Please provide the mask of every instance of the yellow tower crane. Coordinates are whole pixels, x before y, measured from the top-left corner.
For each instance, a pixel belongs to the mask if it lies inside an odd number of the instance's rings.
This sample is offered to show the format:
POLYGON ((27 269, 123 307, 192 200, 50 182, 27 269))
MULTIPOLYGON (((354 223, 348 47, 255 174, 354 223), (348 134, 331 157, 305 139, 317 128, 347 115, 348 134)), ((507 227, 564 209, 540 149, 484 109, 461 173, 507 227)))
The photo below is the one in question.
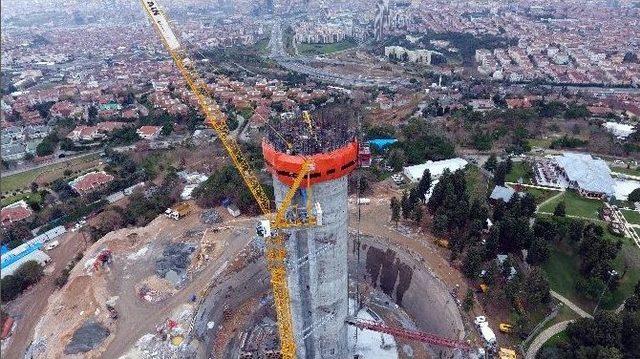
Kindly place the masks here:
MULTIPOLYGON (((168 19, 156 1, 146 0, 141 0, 144 8, 161 40, 188 86, 196 97, 200 108, 204 114, 207 122, 215 131, 233 163, 267 219, 262 221, 258 229, 259 233, 265 238, 266 244, 265 254, 273 292, 280 340, 282 358, 287 359, 295 358, 296 348, 294 336, 289 292, 286 274, 286 259, 285 234, 281 229, 312 226, 316 225, 316 220, 311 211, 310 200, 307 201, 307 216, 303 219, 288 220, 285 215, 291 203, 296 192, 306 178, 308 183, 310 173, 313 169, 313 163, 305 159, 292 185, 289 189, 276 213, 272 213, 269 198, 259 180, 247 161, 235 139, 229 134, 229 130, 219 107, 210 96, 206 83, 197 73, 192 61, 188 58, 187 50, 182 46, 170 26, 168 19)), ((307 113, 305 117, 310 125, 310 118, 307 113)))

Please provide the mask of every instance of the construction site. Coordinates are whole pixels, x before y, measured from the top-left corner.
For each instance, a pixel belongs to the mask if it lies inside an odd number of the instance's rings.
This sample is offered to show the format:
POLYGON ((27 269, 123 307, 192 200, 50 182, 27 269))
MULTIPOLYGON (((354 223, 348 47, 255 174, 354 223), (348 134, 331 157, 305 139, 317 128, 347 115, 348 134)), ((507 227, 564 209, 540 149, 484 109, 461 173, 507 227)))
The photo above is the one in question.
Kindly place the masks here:
POLYGON ((263 213, 257 217, 228 215, 221 209, 203 210, 190 201, 169 209, 145 227, 121 229, 107 234, 87 249, 70 274, 67 284, 50 298, 44 315, 37 325, 27 355, 36 358, 80 357, 133 358, 442 358, 484 357, 483 345, 476 345, 461 315, 457 290, 444 282, 439 275, 455 276, 450 268, 427 257, 435 254, 431 247, 425 247, 409 232, 403 234, 389 227, 387 198, 373 199, 363 211, 359 194, 348 196, 348 176, 359 166, 358 126, 345 120, 321 118, 316 122, 308 112, 270 121, 262 143, 263 164, 271 176, 274 198, 270 198, 229 131, 205 85, 189 62, 185 51, 170 28, 163 12, 151 0, 142 3, 189 88, 198 97, 200 108, 263 213))

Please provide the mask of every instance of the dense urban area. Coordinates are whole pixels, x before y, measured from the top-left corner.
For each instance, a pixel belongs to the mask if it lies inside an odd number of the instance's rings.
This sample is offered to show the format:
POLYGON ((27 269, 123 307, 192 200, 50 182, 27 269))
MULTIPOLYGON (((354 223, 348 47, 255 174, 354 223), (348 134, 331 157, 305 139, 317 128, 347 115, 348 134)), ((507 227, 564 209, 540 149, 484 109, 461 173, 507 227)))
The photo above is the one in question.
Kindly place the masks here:
POLYGON ((3 0, 1 6, 1 302, 0 325, 2 358, 375 358, 640 359, 640 70, 640 0, 482 0, 334 0, 101 1, 3 0))

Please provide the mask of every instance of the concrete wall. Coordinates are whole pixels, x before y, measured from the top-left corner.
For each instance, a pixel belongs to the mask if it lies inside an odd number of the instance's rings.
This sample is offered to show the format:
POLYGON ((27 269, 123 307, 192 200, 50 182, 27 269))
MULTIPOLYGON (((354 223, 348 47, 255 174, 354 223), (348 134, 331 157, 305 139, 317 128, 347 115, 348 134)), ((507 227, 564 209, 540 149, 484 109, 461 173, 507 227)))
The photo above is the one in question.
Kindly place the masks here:
MULTIPOLYGON (((323 225, 315 228, 291 231, 288 241, 289 261, 288 282, 290 291, 293 321, 296 335, 297 352, 298 358, 310 358, 319 359, 331 358, 342 359, 348 357, 347 332, 345 321, 348 311, 348 279, 347 256, 348 234, 347 222, 348 218, 347 207, 347 177, 318 184, 312 187, 312 200, 321 204, 323 215, 323 225)), ((289 188, 274 177, 274 188, 276 200, 279 204, 289 188)), ((304 206, 301 195, 297 194, 293 201, 300 206, 304 206)))
MULTIPOLYGON (((439 279, 414 255, 402 248, 389 245, 385 238, 361 236, 361 246, 359 268, 359 277, 380 289, 395 300, 411 317, 420 330, 450 338, 463 339, 465 335, 465 329, 459 309, 445 284, 439 279)), ((434 356, 450 354, 450 350, 434 347, 434 356)), ((353 264, 354 256, 350 252, 350 260, 353 264)))

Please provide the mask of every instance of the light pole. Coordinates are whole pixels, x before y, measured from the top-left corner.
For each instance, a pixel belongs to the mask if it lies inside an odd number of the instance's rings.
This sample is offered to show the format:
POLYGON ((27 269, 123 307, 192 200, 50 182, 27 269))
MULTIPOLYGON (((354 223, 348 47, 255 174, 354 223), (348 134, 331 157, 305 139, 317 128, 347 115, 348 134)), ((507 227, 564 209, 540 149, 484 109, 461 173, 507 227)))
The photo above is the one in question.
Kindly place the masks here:
POLYGON ((612 279, 618 274, 616 270, 610 270, 607 272, 609 277, 600 295, 596 306, 593 313, 593 316, 595 316, 602 298, 606 290, 607 290, 612 279))

